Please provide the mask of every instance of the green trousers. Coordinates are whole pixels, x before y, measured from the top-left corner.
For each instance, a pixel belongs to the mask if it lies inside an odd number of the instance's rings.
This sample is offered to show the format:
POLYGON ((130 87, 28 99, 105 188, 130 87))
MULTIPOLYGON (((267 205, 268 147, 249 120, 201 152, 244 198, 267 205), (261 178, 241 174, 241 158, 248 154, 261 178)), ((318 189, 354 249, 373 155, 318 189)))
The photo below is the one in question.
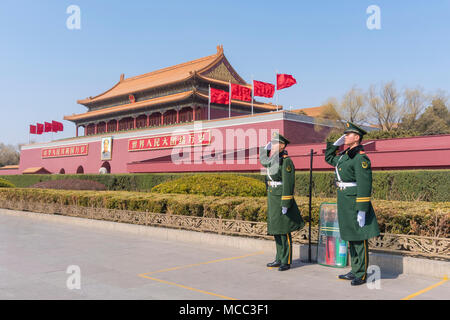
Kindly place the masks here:
POLYGON ((369 258, 368 243, 367 239, 362 241, 349 241, 349 247, 351 259, 351 271, 353 275, 358 278, 365 280, 367 275, 367 270, 369 263, 369 258))
POLYGON ((282 262, 280 263, 282 264, 291 264, 292 262, 292 238, 291 233, 286 234, 274 235, 275 240, 276 244, 276 261, 282 262))

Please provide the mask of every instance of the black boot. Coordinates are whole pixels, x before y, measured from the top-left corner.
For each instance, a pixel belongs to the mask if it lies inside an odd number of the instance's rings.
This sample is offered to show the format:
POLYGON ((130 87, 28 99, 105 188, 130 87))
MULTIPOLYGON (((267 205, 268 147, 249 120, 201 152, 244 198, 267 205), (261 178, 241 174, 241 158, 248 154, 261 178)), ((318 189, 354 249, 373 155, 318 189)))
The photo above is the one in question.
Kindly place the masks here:
POLYGON ((278 267, 282 264, 280 262, 275 260, 275 261, 272 262, 267 264, 267 267, 278 267))
POLYGON ((352 286, 362 285, 362 284, 366 283, 366 280, 362 280, 361 278, 356 278, 352 280, 351 283, 352 286))
POLYGON ((280 271, 285 271, 290 269, 290 265, 288 264, 281 264, 281 266, 277 269, 280 271))
POLYGON ((350 280, 356 279, 355 278, 355 276, 351 273, 353 272, 350 272, 344 275, 339 275, 339 279, 350 280))

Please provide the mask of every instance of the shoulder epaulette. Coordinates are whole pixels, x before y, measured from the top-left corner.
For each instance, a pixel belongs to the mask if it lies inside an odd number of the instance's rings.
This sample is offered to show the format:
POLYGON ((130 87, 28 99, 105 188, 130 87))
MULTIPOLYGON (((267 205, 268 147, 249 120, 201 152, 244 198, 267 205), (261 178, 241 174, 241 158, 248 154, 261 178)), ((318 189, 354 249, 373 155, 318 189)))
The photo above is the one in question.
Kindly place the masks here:
POLYGON ((358 152, 361 154, 365 154, 365 152, 363 151, 358 152))

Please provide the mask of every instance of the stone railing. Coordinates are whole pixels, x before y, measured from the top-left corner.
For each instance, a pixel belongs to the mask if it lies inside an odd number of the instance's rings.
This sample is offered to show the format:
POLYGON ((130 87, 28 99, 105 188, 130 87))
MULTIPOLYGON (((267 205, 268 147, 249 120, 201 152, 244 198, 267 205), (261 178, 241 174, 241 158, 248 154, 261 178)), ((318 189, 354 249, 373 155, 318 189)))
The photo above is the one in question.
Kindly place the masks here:
MULTIPOLYGON (((267 235, 267 224, 263 222, 258 222, 189 216, 154 213, 112 209, 41 203, 37 202, 12 201, 0 199, 0 208, 28 211, 49 214, 57 214, 68 216, 126 223, 180 229, 229 235, 245 236, 266 239, 274 238, 267 235)), ((380 236, 369 240, 369 245, 372 251, 391 252, 446 260, 450 260, 450 238, 438 238, 408 235, 382 233, 380 236)), ((307 225, 303 229, 292 233, 292 240, 297 243, 308 243, 308 229, 307 225)), ((317 244, 318 230, 315 226, 311 232, 311 243, 317 244)))

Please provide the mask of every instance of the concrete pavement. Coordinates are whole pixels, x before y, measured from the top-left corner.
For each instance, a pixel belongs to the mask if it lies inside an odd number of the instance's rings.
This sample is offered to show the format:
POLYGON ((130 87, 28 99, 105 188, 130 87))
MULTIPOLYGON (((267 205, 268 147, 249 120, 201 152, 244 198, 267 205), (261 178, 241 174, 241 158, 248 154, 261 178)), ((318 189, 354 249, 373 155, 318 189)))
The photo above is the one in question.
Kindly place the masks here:
MULTIPOLYGON (((87 227, 73 221, 80 218, 62 217, 59 222, 40 219, 38 213, 24 215, 10 214, 8 210, 0 209, 0 299, 214 299, 262 299, 266 300, 293 299, 450 299, 450 282, 440 279, 400 274, 387 274, 382 271, 378 289, 365 286, 351 287, 349 282, 337 279, 337 275, 348 272, 349 268, 339 269, 304 263, 295 256, 291 270, 283 272, 265 267, 266 263, 273 260, 273 252, 233 248, 216 245, 160 239, 152 236, 107 229, 87 227)), ((91 222, 101 224, 101 220, 91 222)))

